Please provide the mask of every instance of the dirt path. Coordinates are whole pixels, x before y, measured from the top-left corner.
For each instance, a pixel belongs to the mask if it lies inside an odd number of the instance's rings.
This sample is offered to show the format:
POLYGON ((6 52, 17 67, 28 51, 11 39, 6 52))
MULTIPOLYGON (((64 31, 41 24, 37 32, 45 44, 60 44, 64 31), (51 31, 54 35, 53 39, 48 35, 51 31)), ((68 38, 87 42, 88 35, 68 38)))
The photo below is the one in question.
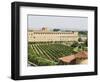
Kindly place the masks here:
POLYGON ((79 64, 87 64, 88 63, 88 59, 86 59, 84 60, 79 64))

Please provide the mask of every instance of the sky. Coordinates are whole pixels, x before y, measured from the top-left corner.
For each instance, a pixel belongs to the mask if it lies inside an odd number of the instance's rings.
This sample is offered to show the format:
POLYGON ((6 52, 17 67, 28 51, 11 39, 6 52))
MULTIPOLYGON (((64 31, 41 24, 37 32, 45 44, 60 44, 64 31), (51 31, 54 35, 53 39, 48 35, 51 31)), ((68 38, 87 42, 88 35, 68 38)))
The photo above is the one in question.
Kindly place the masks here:
POLYGON ((43 15, 28 15, 28 28, 29 30, 34 29, 35 30, 39 30, 43 27, 47 27, 49 30, 56 29, 54 28, 64 30, 81 31, 87 31, 88 29, 88 18, 86 17, 82 17, 68 16, 53 16, 49 15, 51 16, 43 15))

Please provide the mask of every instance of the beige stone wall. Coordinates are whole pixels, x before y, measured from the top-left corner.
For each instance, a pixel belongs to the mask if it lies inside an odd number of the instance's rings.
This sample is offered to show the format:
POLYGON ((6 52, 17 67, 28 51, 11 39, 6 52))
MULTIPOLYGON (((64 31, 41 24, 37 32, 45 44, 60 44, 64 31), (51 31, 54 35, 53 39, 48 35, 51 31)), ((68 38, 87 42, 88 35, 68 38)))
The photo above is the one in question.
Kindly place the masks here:
POLYGON ((78 39, 78 32, 54 32, 46 31, 48 32, 38 31, 29 31, 28 34, 28 41, 31 42, 41 42, 54 41, 77 41, 78 39))

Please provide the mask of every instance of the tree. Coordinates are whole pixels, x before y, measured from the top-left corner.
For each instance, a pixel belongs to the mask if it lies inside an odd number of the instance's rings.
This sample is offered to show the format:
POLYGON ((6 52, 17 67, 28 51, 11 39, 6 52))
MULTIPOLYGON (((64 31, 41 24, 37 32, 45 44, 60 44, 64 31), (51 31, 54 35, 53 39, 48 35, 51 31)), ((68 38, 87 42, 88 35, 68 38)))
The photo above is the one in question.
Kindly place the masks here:
POLYGON ((87 47, 88 45, 88 40, 86 39, 84 43, 87 47))
POLYGON ((60 29, 53 29, 53 31, 60 31, 60 29))
POLYGON ((79 31, 79 35, 87 35, 87 31, 79 31))
POLYGON ((82 42, 82 38, 78 38, 78 41, 81 42, 82 42))
POLYGON ((79 45, 78 42, 74 42, 71 46, 72 47, 77 47, 79 45))

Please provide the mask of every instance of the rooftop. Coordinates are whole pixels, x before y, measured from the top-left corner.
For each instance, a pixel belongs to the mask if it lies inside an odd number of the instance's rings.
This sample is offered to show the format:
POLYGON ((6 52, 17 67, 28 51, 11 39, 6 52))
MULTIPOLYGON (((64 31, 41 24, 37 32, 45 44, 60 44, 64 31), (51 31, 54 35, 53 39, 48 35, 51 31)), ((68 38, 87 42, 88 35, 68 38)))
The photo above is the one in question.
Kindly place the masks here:
POLYGON ((73 60, 79 58, 79 59, 84 58, 82 59, 88 58, 88 53, 85 51, 80 51, 82 52, 78 52, 78 53, 67 56, 59 58, 59 60, 63 61, 64 62, 69 63, 73 60))

